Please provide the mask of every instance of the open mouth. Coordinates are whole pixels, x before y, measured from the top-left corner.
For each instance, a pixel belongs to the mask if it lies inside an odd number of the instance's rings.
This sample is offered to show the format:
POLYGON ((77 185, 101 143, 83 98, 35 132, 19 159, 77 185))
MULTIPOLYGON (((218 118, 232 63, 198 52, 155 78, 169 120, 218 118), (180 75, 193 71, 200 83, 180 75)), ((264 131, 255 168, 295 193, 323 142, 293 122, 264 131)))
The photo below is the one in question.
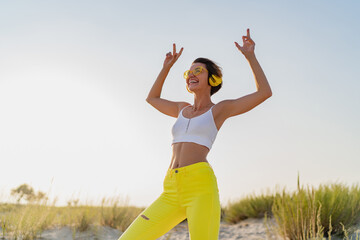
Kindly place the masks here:
POLYGON ((200 81, 194 79, 190 79, 189 81, 189 85, 196 84, 200 81))

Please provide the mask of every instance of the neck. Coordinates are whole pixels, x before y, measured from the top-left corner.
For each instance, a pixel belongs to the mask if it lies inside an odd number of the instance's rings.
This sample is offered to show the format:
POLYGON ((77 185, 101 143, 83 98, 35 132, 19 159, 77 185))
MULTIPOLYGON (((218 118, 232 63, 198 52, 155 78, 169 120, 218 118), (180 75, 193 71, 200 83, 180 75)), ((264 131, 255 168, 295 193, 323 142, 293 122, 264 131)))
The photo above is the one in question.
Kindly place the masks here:
POLYGON ((209 106, 213 104, 211 101, 209 93, 208 95, 196 95, 195 93, 194 98, 193 110, 196 111, 201 110, 208 107, 209 106))

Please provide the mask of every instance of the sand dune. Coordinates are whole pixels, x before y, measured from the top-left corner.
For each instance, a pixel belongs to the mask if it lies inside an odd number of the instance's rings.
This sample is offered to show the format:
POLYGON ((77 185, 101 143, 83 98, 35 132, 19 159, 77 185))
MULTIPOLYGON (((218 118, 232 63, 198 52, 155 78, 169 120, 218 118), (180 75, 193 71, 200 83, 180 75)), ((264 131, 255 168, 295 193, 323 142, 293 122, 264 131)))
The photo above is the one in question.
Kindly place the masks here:
MULTIPOLYGON (((263 240, 267 238, 266 227, 263 219, 248 219, 239 223, 231 225, 224 222, 221 222, 220 228, 219 239, 224 240, 249 239, 247 240, 263 240)), ((166 234, 157 240, 167 240, 170 234, 170 240, 189 240, 189 235, 188 231, 187 222, 183 222, 174 228, 166 234)))
MULTIPOLYGON (((237 224, 231 225, 221 221, 219 239, 225 240, 246 239, 252 240, 259 239, 266 239, 266 228, 263 219, 248 219, 237 224)), ((42 234, 42 240, 74 240, 72 239, 81 240, 94 240, 98 239, 105 240, 117 240, 121 234, 120 230, 113 229, 109 227, 94 227, 84 232, 79 233, 75 233, 75 237, 73 239, 73 232, 70 227, 62 227, 62 228, 47 230, 42 234)), ((163 236, 157 240, 189 240, 189 235, 188 228, 186 220, 185 222, 179 224, 163 236)))
MULTIPOLYGON (((260 240, 269 239, 270 240, 283 239, 278 236, 275 236, 268 231, 263 219, 248 219, 236 224, 229 224, 222 221, 220 227, 219 240, 235 240, 239 239, 256 240, 260 240)), ((92 227, 86 231, 82 232, 76 232, 74 233, 70 227, 64 227, 47 230, 43 232, 40 239, 43 240, 117 240, 122 233, 121 231, 106 226, 104 227, 92 227)), ((189 235, 187 223, 186 221, 179 224, 163 236, 156 240, 189 240, 189 235)), ((275 221, 272 219, 268 220, 268 224, 275 226, 275 221)), ((350 237, 354 240, 356 239, 355 234, 360 234, 360 229, 350 237)), ((339 240, 342 238, 332 237, 332 240, 339 240)))

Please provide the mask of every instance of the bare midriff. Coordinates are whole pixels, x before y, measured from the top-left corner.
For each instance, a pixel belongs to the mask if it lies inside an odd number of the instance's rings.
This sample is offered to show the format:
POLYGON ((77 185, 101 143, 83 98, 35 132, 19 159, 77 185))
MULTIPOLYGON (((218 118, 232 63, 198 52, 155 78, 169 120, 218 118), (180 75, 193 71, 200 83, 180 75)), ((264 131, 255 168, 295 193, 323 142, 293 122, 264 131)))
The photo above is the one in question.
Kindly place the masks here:
POLYGON ((209 149, 205 146, 190 142, 177 142, 179 143, 174 143, 172 146, 173 151, 171 161, 169 168, 174 169, 174 168, 178 168, 190 165, 199 162, 208 162, 206 158, 209 151, 209 149))

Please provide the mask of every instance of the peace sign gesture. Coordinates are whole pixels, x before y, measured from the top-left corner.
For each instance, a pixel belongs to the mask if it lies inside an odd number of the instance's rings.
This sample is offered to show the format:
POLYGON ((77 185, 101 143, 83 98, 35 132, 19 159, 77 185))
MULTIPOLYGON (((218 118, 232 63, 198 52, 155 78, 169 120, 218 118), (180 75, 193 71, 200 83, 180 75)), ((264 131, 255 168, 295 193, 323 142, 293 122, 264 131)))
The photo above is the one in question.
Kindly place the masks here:
POLYGON ((180 56, 183 50, 183 49, 182 47, 179 53, 176 53, 176 45, 174 42, 173 47, 173 53, 169 52, 166 54, 166 58, 165 58, 163 66, 166 67, 170 67, 170 69, 177 60, 180 56))
POLYGON ((243 46, 241 47, 236 41, 235 43, 236 47, 244 54, 246 58, 252 54, 254 54, 255 43, 250 37, 250 31, 248 27, 247 31, 247 35, 242 37, 243 41, 243 46))

